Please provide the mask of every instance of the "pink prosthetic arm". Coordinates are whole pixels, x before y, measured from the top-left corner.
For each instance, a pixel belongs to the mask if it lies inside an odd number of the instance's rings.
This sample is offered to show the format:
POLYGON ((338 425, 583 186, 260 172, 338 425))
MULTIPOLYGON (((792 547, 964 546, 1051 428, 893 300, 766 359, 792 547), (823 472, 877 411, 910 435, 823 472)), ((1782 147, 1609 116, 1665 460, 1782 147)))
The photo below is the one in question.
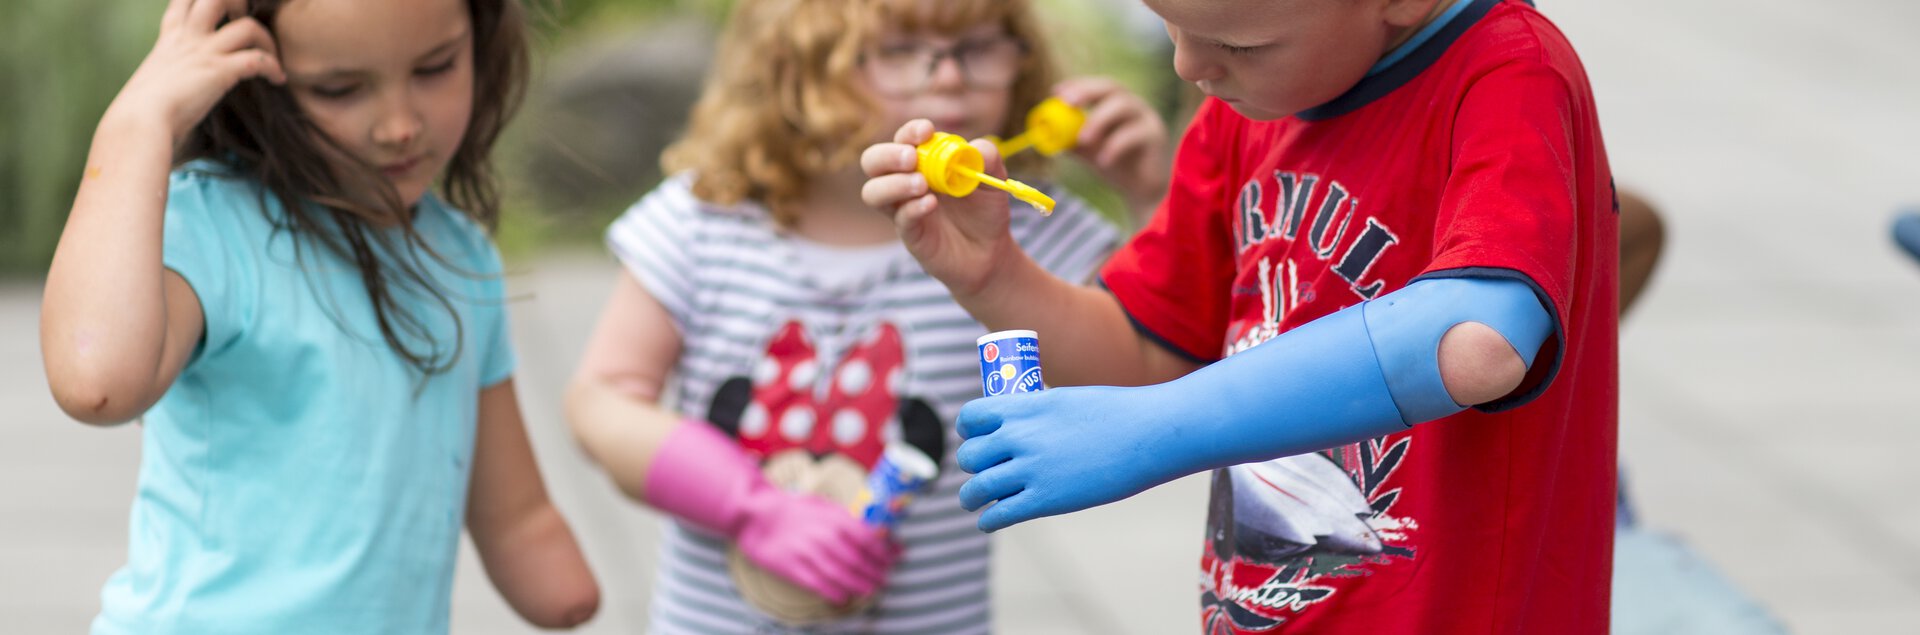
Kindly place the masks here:
POLYGON ((734 441, 706 422, 688 418, 673 430, 654 456, 645 480, 645 499, 655 507, 693 525, 734 541, 748 560, 837 604, 874 592, 884 580, 895 556, 883 530, 868 526, 847 509, 823 498, 784 491, 765 480, 756 462, 734 441))

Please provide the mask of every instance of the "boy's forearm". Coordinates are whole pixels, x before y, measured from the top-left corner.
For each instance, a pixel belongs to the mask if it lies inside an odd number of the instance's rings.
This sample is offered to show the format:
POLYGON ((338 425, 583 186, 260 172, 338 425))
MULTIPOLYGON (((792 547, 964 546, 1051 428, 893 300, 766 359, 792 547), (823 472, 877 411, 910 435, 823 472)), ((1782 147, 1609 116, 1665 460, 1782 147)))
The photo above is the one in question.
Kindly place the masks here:
POLYGON ((88 423, 116 423, 138 415, 155 397, 153 384, 162 361, 168 324, 162 257, 164 213, 172 155, 172 139, 165 127, 131 113, 110 112, 98 126, 78 193, 49 270, 42 311, 42 347, 49 380, 57 401, 70 414, 88 423))
POLYGON ((1137 332, 1116 299, 1104 290, 1065 281, 1046 271, 1022 252, 1006 260, 979 292, 955 299, 990 330, 1029 329, 1039 334, 1047 384, 1054 386, 1085 385, 1135 386, 1169 381, 1191 372, 1198 366, 1175 356, 1137 332))

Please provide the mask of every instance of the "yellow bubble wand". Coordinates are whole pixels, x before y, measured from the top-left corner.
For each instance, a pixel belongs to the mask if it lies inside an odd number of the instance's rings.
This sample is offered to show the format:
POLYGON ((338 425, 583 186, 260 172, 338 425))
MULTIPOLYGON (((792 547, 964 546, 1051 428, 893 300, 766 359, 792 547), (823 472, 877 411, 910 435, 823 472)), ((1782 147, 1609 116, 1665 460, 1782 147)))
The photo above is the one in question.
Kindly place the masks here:
POLYGON ((982 183, 1003 191, 1041 211, 1043 215, 1051 214, 1056 202, 1032 186, 1010 179, 1000 179, 983 173, 984 159, 980 151, 967 143, 963 138, 949 133, 935 132, 932 138, 917 147, 919 157, 918 168, 934 192, 958 198, 970 194, 982 183))
MULTIPOLYGON (((1052 199, 1029 185, 1010 179, 999 179, 983 173, 983 158, 980 152, 955 135, 937 131, 932 138, 919 146, 919 169, 935 192, 955 197, 967 196, 982 183, 1003 191, 1041 211, 1045 215, 1050 214, 1056 204, 1052 199)), ((1028 113, 1026 131, 1008 140, 989 137, 1003 157, 1010 157, 1030 148, 1047 157, 1073 148, 1086 119, 1085 112, 1054 96, 1044 100, 1028 113)))

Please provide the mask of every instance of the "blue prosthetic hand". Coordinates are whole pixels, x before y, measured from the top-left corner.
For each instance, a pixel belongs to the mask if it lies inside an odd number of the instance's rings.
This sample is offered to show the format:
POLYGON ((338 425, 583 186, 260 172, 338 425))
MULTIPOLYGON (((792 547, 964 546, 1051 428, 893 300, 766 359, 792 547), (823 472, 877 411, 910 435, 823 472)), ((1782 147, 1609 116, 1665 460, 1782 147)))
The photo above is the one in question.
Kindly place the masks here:
POLYGON ((955 454, 958 466, 974 475, 959 491, 961 504, 971 511, 996 501, 977 523, 988 532, 1036 518, 1071 512, 1119 500, 1181 476, 1205 470, 1314 451, 1376 437, 1460 411, 1440 381, 1437 352, 1440 339, 1452 326, 1471 321, 1488 325, 1504 337, 1529 365, 1555 325, 1530 284, 1504 278, 1444 278, 1421 280, 1401 290, 1308 323, 1260 345, 1171 382, 1139 388, 1095 387, 1066 388, 972 401, 962 408, 956 425, 964 441, 955 454))

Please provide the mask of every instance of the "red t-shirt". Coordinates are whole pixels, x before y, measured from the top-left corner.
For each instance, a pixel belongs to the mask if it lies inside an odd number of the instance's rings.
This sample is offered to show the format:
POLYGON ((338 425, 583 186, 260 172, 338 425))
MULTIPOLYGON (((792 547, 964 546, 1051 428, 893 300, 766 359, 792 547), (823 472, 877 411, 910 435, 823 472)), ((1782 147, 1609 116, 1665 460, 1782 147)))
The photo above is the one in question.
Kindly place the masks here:
POLYGON ((1179 150, 1170 194, 1158 215, 1102 272, 1103 281, 1145 334, 1186 357, 1209 362, 1425 276, 1503 276, 1530 283, 1547 303, 1557 327, 1522 388, 1503 400, 1369 442, 1216 472, 1203 565, 1202 601, 1206 632, 1606 633, 1614 511, 1617 392, 1617 210, 1587 77, 1571 46, 1548 20, 1519 1, 1479 0, 1411 55, 1333 102, 1276 122, 1249 121, 1216 100, 1202 105, 1179 150))

